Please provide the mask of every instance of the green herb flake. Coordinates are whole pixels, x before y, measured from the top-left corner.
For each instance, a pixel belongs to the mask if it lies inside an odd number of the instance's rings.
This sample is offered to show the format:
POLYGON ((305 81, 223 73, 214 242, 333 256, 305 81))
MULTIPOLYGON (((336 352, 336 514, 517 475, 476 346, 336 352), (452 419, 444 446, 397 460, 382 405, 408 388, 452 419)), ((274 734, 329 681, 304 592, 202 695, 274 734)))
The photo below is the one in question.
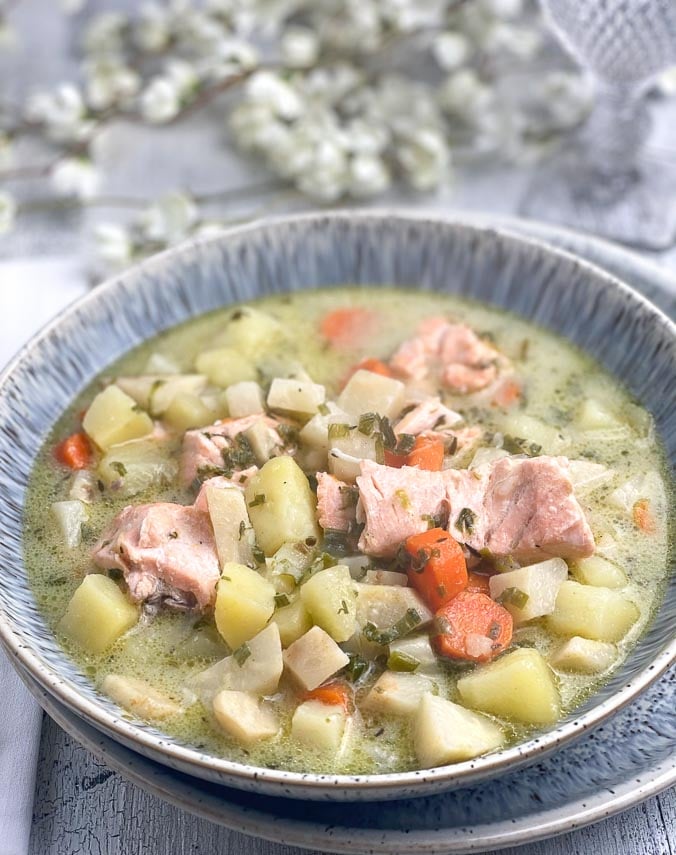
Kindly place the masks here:
POLYGON ((387 645, 409 633, 414 628, 421 623, 422 619, 417 610, 410 607, 402 618, 389 628, 381 629, 371 622, 367 622, 363 629, 363 635, 367 640, 380 645, 387 645))
POLYGON ((387 662, 387 668, 392 671, 401 672, 415 672, 420 665, 420 661, 416 658, 400 651, 394 651, 390 653, 387 662))
POLYGON ((357 654, 350 654, 348 663, 345 667, 344 673, 347 679, 351 682, 356 682, 369 671, 370 667, 369 662, 361 656, 357 654))
POLYGON ((168 533, 168 537, 171 539, 178 539, 179 536, 178 532, 174 530, 168 533))
POLYGON ((330 413, 330 408, 324 403, 320 403, 318 406, 318 413, 323 416, 328 416, 330 413))
POLYGON ((385 456, 384 453, 385 448, 384 441, 382 435, 379 433, 375 435, 374 445, 376 461, 378 464, 383 465, 385 456))
POLYGON ((243 665, 250 656, 251 652, 249 645, 245 642, 232 653, 233 657, 239 667, 242 667, 243 665))
POLYGON ((515 587, 508 587, 498 597, 496 601, 503 605, 512 605, 519 609, 523 609, 529 600, 529 595, 522 590, 515 587))
POLYGON ((376 413, 371 412, 360 415, 358 426, 358 431, 364 435, 371 436, 378 424, 378 417, 376 413))
POLYGON ((411 503, 409 497, 407 493, 404 489, 400 488, 395 491, 395 495, 399 501, 403 509, 406 510, 410 507, 411 503))
POLYGON ((384 448, 390 450, 394 450, 397 444, 397 438, 390 421, 388 417, 382 415, 379 420, 380 427, 380 431, 383 440, 384 448))
POLYGON ((530 457, 536 457, 542 454, 542 446, 537 443, 533 442, 521 437, 514 437, 506 434, 503 439, 503 443, 502 448, 511 454, 524 454, 530 457))
POLYGON ((121 476, 119 477, 124 477, 127 475, 127 471, 126 466, 122 462, 118 461, 112 461, 109 466, 121 476))
POLYGON ((328 528, 324 530, 324 540, 323 545, 325 550, 333 555, 342 556, 348 554, 349 550, 349 537, 348 532, 341 530, 328 528))
POLYGON ((252 555, 255 562, 260 565, 265 563, 265 553, 261 548, 257 546, 252 546, 252 555))
POLYGON ((266 500, 265 494, 261 493, 259 494, 255 494, 253 499, 247 504, 251 508, 263 505, 266 500))
POLYGON ((414 435, 408 434, 400 434, 395 450, 396 455, 407 456, 413 449, 415 444, 416 438, 414 435))
POLYGON ((245 534, 246 530, 246 524, 244 520, 242 520, 239 525, 239 534, 238 539, 241 541, 245 534))
POLYGON ((290 601, 287 595, 283 593, 277 593, 274 597, 274 603, 277 608, 281 608, 290 604, 290 601))
POLYGON ((463 534, 470 535, 473 533, 476 521, 476 515, 470 508, 463 508, 460 512, 456 520, 455 525, 463 534))
POLYGON ((343 423, 333 423, 328 426, 328 439, 331 440, 342 439, 348 437, 350 432, 350 425, 343 423))
POLYGON ((349 614, 349 607, 346 600, 343 599, 341 602, 341 606, 338 610, 337 614, 349 614))

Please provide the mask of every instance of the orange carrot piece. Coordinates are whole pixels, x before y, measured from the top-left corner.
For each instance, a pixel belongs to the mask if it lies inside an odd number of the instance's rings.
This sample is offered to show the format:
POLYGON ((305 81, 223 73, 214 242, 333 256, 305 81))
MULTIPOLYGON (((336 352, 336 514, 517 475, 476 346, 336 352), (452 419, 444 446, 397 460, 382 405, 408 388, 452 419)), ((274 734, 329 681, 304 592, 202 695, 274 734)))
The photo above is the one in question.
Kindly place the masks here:
POLYGON ((430 609, 435 611, 455 597, 466 588, 468 580, 466 562, 462 549, 449 533, 439 527, 411 536, 405 541, 405 550, 411 558, 411 566, 407 572, 410 585, 416 589, 430 609))
POLYGON ((339 349, 347 349, 365 344, 375 330, 377 315, 372 311, 362 307, 354 308, 342 308, 334 310, 325 315, 320 324, 320 331, 330 344, 339 349))
POLYGON ((516 380, 510 378, 504 381, 496 391, 492 399, 492 405, 507 408, 515 404, 521 399, 522 393, 522 388, 520 383, 516 380))
POLYGON ((657 529, 656 521, 648 499, 640 499, 633 505, 632 512, 632 516, 635 524, 644 532, 648 534, 654 534, 657 529))
POLYGON ((345 712, 349 713, 352 706, 352 695, 347 685, 341 682, 335 681, 320 686, 304 694, 304 700, 317 700, 327 705, 338 706, 342 706, 345 712))
POLYGON ((431 639, 433 647, 440 656, 456 659, 480 662, 490 661, 511 643, 513 627, 512 617, 508 611, 483 593, 463 591, 436 612, 434 624, 435 632, 431 639))
POLYGON ((430 471, 439 471, 443 468, 444 450, 444 445, 443 440, 440 436, 428 435, 421 435, 416 438, 414 446, 408 456, 406 465, 411 466, 430 471))
POLYGON ((484 594, 490 597, 490 588, 489 583, 490 575, 472 571, 468 571, 468 580, 467 591, 484 594))
POLYGON ((91 447, 87 436, 83 433, 74 433, 65 439, 55 447, 54 452, 56 459, 62 464, 72 469, 77 470, 87 468, 91 461, 92 456, 91 447))

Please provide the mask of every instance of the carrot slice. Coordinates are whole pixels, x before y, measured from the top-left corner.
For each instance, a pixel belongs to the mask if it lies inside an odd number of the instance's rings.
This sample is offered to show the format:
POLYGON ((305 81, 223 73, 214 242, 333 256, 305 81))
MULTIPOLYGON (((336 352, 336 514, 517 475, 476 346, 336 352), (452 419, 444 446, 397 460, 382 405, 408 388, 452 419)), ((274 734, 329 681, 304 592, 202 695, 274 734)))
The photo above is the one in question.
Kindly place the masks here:
POLYGON ((320 324, 321 334, 335 347, 339 349, 345 349, 359 346, 366 343, 375 330, 377 316, 373 311, 360 307, 354 308, 342 308, 334 310, 325 315, 320 324))
POLYGON ((405 541, 405 549, 411 559, 411 566, 407 572, 409 582, 418 592, 429 607, 435 611, 453 598, 466 588, 468 579, 466 563, 462 549, 449 533, 439 527, 411 536, 405 541))
POLYGON ((92 457, 91 448, 88 438, 85 433, 74 433, 65 439, 55 447, 54 452, 56 459, 62 464, 72 469, 77 470, 86 468, 89 466, 92 457))
POLYGON ((657 528, 655 519, 648 499, 640 499, 633 505, 632 512, 632 516, 635 524, 644 532, 650 534, 654 534, 657 528))
POLYGON ((482 593, 488 596, 490 595, 490 588, 489 583, 490 575, 472 571, 468 571, 468 580, 467 591, 482 593))
POLYGON ((318 687, 304 694, 304 700, 317 700, 327 705, 342 706, 345 712, 349 713, 352 706, 352 695, 347 685, 341 682, 334 681, 318 687))
POLYGON ((480 662, 490 661, 511 643, 513 626, 512 617, 508 611, 483 593, 463 591, 437 611, 434 622, 435 632, 431 639, 433 646, 438 654, 445 657, 480 662))
POLYGON ((444 445, 443 440, 440 436, 428 435, 420 435, 416 439, 413 449, 409 454, 406 465, 432 471, 439 471, 443 468, 444 450, 444 445))

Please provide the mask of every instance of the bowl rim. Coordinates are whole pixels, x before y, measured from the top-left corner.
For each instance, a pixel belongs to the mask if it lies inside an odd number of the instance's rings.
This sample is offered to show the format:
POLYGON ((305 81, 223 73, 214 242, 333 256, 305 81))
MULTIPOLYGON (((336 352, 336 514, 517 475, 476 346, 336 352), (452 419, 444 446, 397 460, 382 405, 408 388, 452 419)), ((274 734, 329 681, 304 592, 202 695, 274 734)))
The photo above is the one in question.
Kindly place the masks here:
MULTIPOLYGON (((248 765, 209 754, 194 747, 170 741, 170 735, 158 736, 107 710, 99 702, 87 699, 64 677, 59 675, 21 638, 4 606, 0 601, 0 640, 10 659, 16 658, 43 688, 87 722, 143 754, 200 777, 246 788, 253 783, 258 790, 308 798, 330 790, 354 791, 354 797, 386 798, 399 789, 420 790, 420 794, 482 780, 530 763, 568 743, 587 730, 598 726, 611 715, 627 705, 676 662, 676 633, 653 660, 610 697, 579 716, 507 748, 460 763, 415 771, 362 775, 306 773, 248 765)), ((620 291, 629 301, 638 302, 676 341, 676 324, 654 304, 615 275, 568 250, 552 246, 543 238, 534 238, 514 230, 522 220, 459 212, 446 214, 401 208, 375 208, 309 212, 281 215, 230 227, 219 235, 186 241, 142 261, 73 301, 26 342, 0 372, 0 391, 17 368, 51 332, 84 306, 101 301, 123 281, 153 277, 157 269, 200 248, 279 227, 345 220, 363 224, 389 222, 459 228, 499 237, 575 265, 600 284, 620 291)))

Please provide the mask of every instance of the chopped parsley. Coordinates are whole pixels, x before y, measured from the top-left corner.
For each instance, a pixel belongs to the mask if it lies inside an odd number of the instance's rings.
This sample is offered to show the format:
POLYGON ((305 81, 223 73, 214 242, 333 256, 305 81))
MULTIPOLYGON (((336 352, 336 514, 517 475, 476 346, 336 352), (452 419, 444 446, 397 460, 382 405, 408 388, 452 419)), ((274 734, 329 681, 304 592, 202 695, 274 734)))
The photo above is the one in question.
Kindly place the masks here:
POLYGON ((476 515, 470 508, 463 508, 460 512, 456 520, 455 525, 464 535, 470 535, 473 533, 476 521, 476 515))
POLYGON ((367 640, 380 645, 386 645, 410 632, 414 628, 421 623, 422 619, 418 611, 413 608, 409 608, 403 617, 390 627, 385 629, 381 629, 371 622, 367 622, 363 629, 363 635, 367 640))
POLYGON ((247 504, 251 508, 263 505, 266 501, 266 496, 262 493, 258 493, 260 494, 255 494, 253 499, 247 504))
POLYGON ((233 657, 238 665, 242 667, 243 665, 250 656, 251 652, 249 645, 245 642, 232 653, 233 657))
POLYGON ((125 477, 127 473, 127 468, 122 462, 118 461, 112 461, 110 464, 111 468, 118 473, 121 477, 125 477))

